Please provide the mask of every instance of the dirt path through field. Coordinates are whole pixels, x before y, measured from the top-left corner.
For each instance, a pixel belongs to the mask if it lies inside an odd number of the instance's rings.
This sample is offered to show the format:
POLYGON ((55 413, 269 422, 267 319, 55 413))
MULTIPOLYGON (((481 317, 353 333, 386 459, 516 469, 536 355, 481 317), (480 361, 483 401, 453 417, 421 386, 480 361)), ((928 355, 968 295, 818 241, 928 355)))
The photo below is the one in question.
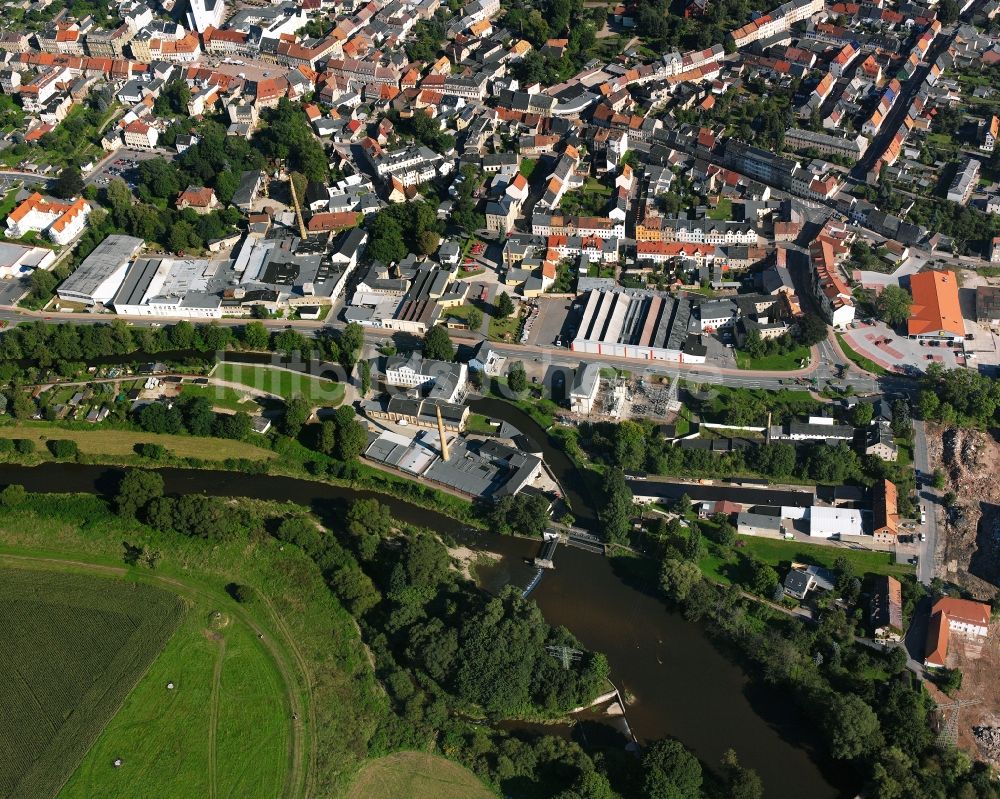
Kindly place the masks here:
MULTIPOLYGON (((304 799, 309 799, 312 793, 318 754, 318 742, 316 734, 317 728, 311 678, 307 663, 297 646, 293 635, 269 598, 264 593, 257 591, 258 595, 266 606, 273 620, 285 639, 303 677, 303 682, 307 697, 306 707, 309 718, 309 727, 314 733, 310 736, 309 759, 309 764, 302 776, 302 795, 304 799)), ((293 721, 293 728, 300 728, 303 722, 297 713, 293 721)))
MULTIPOLYGON (((258 592, 283 640, 281 647, 272 639, 267 630, 239 606, 229 609, 254 632, 274 662, 284 685, 286 697, 293 716, 289 741, 289 770, 282 793, 282 799, 293 799, 306 796, 307 782, 312 779, 313 768, 306 768, 305 758, 309 758, 309 767, 315 762, 316 754, 315 732, 315 712, 312 706, 310 677, 303 658, 283 620, 277 613, 269 598, 258 592), (292 652, 301 676, 301 682, 308 699, 309 708, 304 709, 295 667, 288 663, 282 647, 292 652), (312 740, 311 751, 305 751, 306 738, 312 740), (306 717, 312 727, 307 730, 306 717)), ((131 571, 127 568, 56 557, 0 553, 0 562, 28 564, 121 577, 131 576, 157 584, 169 586, 177 593, 190 599, 195 598, 210 605, 214 604, 216 596, 202 588, 168 576, 131 571)))
POLYGON ((219 645, 213 672, 212 689, 210 704, 209 733, 208 739, 209 755, 208 765, 209 769, 209 793, 210 799, 217 799, 218 794, 217 775, 217 728, 218 722, 221 685, 221 678, 226 648, 226 639, 221 634, 218 639, 219 645))

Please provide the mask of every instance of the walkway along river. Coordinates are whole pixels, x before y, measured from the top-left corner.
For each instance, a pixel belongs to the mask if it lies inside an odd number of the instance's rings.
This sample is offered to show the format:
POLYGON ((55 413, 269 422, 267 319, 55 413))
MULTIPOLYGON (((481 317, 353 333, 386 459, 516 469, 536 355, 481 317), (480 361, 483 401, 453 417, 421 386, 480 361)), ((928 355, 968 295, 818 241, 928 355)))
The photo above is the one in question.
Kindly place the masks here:
MULTIPOLYGON (((742 762, 760 772, 769 799, 834 799, 851 794, 831 766, 819 762, 803 744, 812 735, 782 694, 750 686, 739 668, 716 650, 702 628, 667 610, 660 600, 632 586, 616 573, 611 560, 570 547, 560 547, 555 564, 532 594, 550 623, 566 625, 586 646, 606 652, 615 684, 635 701, 628 707, 628 719, 640 743, 669 735, 678 738, 713 768, 727 748, 736 748, 742 762)), ((462 541, 503 555, 501 562, 482 570, 483 586, 492 591, 509 582, 524 588, 535 571, 530 562, 539 550, 536 542, 465 529, 453 519, 388 496, 299 479, 216 471, 161 469, 168 494, 203 493, 293 502, 310 507, 331 529, 338 529, 347 503, 357 498, 376 497, 389 506, 398 519, 444 532, 462 541)), ((77 464, 51 463, 31 468, 10 464, 0 465, 0 485, 17 483, 34 492, 114 493, 122 470, 77 464)))

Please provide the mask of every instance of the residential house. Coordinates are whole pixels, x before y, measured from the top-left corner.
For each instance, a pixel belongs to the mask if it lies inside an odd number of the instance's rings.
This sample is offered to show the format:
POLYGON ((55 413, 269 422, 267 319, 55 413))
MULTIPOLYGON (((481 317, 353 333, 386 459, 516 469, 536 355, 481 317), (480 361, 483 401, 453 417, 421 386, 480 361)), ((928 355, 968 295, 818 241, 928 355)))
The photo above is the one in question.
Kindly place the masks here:
POLYGON ((875 639, 884 643, 897 642, 901 640, 904 632, 903 623, 903 611, 901 591, 901 584, 895 577, 884 575, 879 575, 874 578, 873 590, 870 601, 869 616, 871 628, 875 639))

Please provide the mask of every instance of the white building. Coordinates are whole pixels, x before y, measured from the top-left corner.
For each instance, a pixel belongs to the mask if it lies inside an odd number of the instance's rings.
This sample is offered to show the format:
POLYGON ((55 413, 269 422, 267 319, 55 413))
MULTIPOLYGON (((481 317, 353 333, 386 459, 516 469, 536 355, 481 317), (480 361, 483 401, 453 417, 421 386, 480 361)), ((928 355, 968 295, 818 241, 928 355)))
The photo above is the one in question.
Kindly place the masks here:
POLYGON ((106 237, 59 287, 56 292, 61 300, 79 303, 90 306, 109 303, 121 286, 130 262, 138 250, 144 246, 144 240, 133 237, 116 234, 106 237))
POLYGON ((595 363, 582 364, 577 370, 569 394, 572 411, 576 413, 588 414, 592 412, 597 395, 600 381, 600 366, 595 363))
POLYGON ((386 368, 386 382, 391 385, 409 388, 421 387, 431 384, 429 397, 455 403, 465 394, 468 372, 468 365, 425 359, 416 352, 408 356, 394 356, 388 360, 386 368))
POLYGON ((189 0, 190 6, 187 15, 188 27, 202 34, 209 26, 220 27, 226 11, 225 3, 220 0, 189 0))
POLYGON ((129 123, 123 130, 123 139, 126 146, 141 149, 146 149, 150 150, 155 149, 158 139, 159 133, 157 129, 147 124, 141 120, 137 119, 129 123))
POLYGON ((14 209, 7 218, 7 235, 11 238, 20 238, 30 232, 46 232, 50 239, 61 245, 69 244, 83 229, 91 207, 82 197, 71 203, 46 200, 41 194, 35 192, 14 209))
POLYGON ((52 249, 40 247, 30 247, 9 242, 0 242, 0 279, 7 280, 25 275, 36 269, 49 270, 54 263, 57 254, 52 249))
POLYGON ((809 517, 809 533, 810 537, 827 539, 848 536, 860 536, 863 530, 860 511, 838 507, 813 506, 810 510, 809 517))
POLYGON ((130 266, 120 287, 115 294, 111 303, 117 314, 143 316, 161 316, 175 318, 213 319, 221 317, 222 298, 218 292, 209 290, 211 282, 220 266, 220 262, 163 258, 139 258, 130 266))

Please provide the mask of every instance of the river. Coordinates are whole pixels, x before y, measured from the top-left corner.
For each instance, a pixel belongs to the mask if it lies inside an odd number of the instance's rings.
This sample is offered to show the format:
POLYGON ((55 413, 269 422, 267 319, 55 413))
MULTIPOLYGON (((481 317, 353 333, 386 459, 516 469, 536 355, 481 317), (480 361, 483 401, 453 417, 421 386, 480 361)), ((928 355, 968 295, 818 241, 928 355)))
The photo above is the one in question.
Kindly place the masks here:
MULTIPOLYGON (((560 547, 556 555, 556 569, 547 573, 532 595, 550 623, 566 625, 586 646, 606 652, 615 684, 635 700, 628 708, 628 720, 640 743, 668 735, 677 738, 713 767, 726 749, 735 747, 743 763, 756 769, 763 779, 769 799, 791 799, 807 795, 814 799, 835 799, 850 795, 840 776, 818 761, 803 743, 811 735, 783 695, 751 686, 739 668, 718 651, 700 626, 686 621, 617 573, 608 559, 568 547, 560 547)), ((481 570, 485 589, 496 590, 507 582, 524 587, 534 570, 528 562, 538 551, 535 542, 464 529, 458 521, 385 495, 292 478, 169 468, 161 469, 167 493, 204 493, 292 502, 311 507, 325 523, 337 529, 348 502, 360 497, 376 497, 389 506, 397 518, 437 530, 503 556, 499 563, 481 570)), ((19 483, 32 492, 78 492, 112 494, 122 471, 116 468, 63 463, 50 463, 31 468, 10 464, 0 465, 0 485, 19 483)))

